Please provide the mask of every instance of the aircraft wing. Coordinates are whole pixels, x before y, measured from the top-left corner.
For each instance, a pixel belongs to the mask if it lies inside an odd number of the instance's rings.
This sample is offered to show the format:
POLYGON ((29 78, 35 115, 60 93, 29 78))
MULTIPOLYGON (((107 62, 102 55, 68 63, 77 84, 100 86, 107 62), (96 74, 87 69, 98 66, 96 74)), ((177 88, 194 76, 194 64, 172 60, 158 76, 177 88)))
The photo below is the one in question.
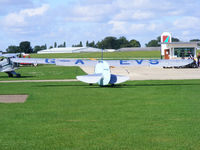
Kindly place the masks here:
POLYGON ((129 78, 128 76, 117 75, 111 74, 110 82, 109 83, 111 84, 115 84, 122 83, 130 79, 129 78))
MULTIPOLYGON (((106 60, 107 63, 111 66, 154 66, 169 67, 184 66, 193 62, 194 61, 190 59, 186 60, 161 60, 157 59, 153 60, 154 59, 148 60, 139 60, 135 59, 137 60, 106 60)), ((94 60, 76 59, 56 59, 38 58, 12 58, 11 61, 18 63, 24 63, 43 64, 53 64, 61 66, 95 66, 98 62, 102 61, 94 60)))
POLYGON ((75 77, 77 78, 77 80, 87 83, 96 83, 102 78, 102 74, 101 73, 99 74, 92 74, 80 76, 75 77))
MULTIPOLYGON (((184 66, 193 62, 193 60, 189 59, 187 60, 106 60, 107 63, 111 66, 154 66, 169 67, 184 66)), ((56 59, 55 62, 56 65, 63 66, 94 66, 100 61, 96 60, 91 60, 73 59, 56 59)))
MULTIPOLYGON (((184 66, 193 62, 193 60, 189 59, 187 60, 106 60, 107 63, 111 66, 154 66, 169 67, 184 66)), ((90 60, 74 59, 68 60, 70 59, 56 59, 55 63, 56 65, 65 66, 94 66, 100 61, 96 60, 90 60)))
POLYGON ((61 66, 94 66, 99 62, 96 60, 92 60, 76 59, 56 59, 40 58, 12 58, 11 61, 17 63, 24 63, 41 64, 53 64, 61 66))
POLYGON ((163 60, 159 59, 155 60, 151 59, 152 60, 109 60, 107 61, 110 66, 154 66, 169 67, 184 66, 189 64, 193 62, 194 61, 190 59, 186 60, 163 60))
POLYGON ((55 59, 51 59, 37 58, 11 58, 11 61, 17 63, 24 63, 39 64, 55 64, 55 59))
POLYGON ((9 58, 16 57, 21 53, 10 53, 4 54, 0 53, 0 57, 4 57, 9 58))

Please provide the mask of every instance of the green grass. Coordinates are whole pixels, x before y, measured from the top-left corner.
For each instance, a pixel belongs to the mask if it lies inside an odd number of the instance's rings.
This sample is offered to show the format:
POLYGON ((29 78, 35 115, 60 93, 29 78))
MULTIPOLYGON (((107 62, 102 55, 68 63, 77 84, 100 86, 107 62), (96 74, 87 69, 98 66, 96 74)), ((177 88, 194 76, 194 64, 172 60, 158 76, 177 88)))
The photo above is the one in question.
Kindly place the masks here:
POLYGON ((64 66, 46 65, 40 65, 36 67, 26 66, 28 67, 20 67, 20 69, 18 70, 16 70, 16 72, 21 74, 22 77, 20 78, 9 78, 7 74, 5 73, 0 73, 0 80, 38 80, 61 79, 75 79, 77 75, 84 75, 85 73, 78 67, 68 67, 64 66))
MULTIPOLYGON (((102 55, 104 55, 104 58, 112 58, 116 59, 123 58, 127 59, 130 58, 160 58, 160 51, 132 51, 128 52, 106 52, 102 55)), ((57 54, 31 54, 31 57, 36 58, 101 58, 101 53, 94 52, 96 53, 73 53, 57 54)))
MULTIPOLYGON (((161 56, 160 51, 131 51, 127 52, 104 52, 104 58, 110 59, 108 58, 115 59, 124 59, 139 58, 143 59, 147 58, 156 59, 160 59, 161 56)), ((101 53, 93 52, 95 53, 73 53, 55 54, 31 54, 31 57, 36 58, 101 58, 101 53)), ((200 52, 200 50, 197 50, 197 53, 200 52)))
POLYGON ((177 81, 140 81, 128 82, 124 85, 113 87, 108 87, 102 88, 98 86, 90 86, 86 84, 78 82, 48 83, 0 83, 0 94, 28 94, 29 98, 25 103, 19 104, 0 104, 0 149, 5 150, 28 150, 26 149, 49 150, 55 149, 62 150, 102 150, 168 150, 197 150, 200 146, 200 102, 199 98, 200 80, 181 80, 177 81))

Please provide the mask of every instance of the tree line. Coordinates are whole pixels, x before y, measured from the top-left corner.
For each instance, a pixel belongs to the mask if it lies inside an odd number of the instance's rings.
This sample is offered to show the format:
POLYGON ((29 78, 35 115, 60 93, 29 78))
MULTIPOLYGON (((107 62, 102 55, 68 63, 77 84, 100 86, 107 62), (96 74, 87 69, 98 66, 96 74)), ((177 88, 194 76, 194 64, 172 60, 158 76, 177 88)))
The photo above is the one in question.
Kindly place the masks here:
MULTIPOLYGON (((8 49, 7 47, 6 52, 11 53, 37 53, 38 51, 47 49, 47 45, 45 44, 40 46, 40 45, 33 46, 35 47, 33 48, 32 49, 31 42, 27 41, 22 41, 24 42, 20 42, 19 46, 13 45, 8 46, 8 49)), ((56 41, 54 44, 54 47, 52 46, 49 47, 49 49, 54 48, 66 47, 66 42, 62 43, 64 44, 57 45, 56 41)))
POLYGON ((125 38, 124 36, 119 38, 114 37, 110 36, 103 39, 104 40, 98 41, 96 44, 93 40, 92 42, 87 41, 86 44, 87 47, 92 47, 102 49, 118 49, 126 47, 141 47, 141 46, 140 42, 134 39, 130 40, 130 41, 125 38))
MULTIPOLYGON (((141 47, 141 46, 140 42, 134 39, 130 40, 127 40, 126 37, 122 36, 123 37, 118 38, 111 36, 107 36, 109 37, 106 37, 102 40, 95 43, 95 41, 89 42, 90 41, 86 41, 86 47, 90 47, 102 49, 117 49, 131 47, 141 47)), ((20 42, 19 46, 12 45, 7 47, 6 51, 9 53, 23 53, 21 52, 28 53, 37 53, 38 51, 47 49, 47 45, 46 44, 42 45, 38 45, 34 46, 34 48, 31 47, 31 43, 28 41, 22 41, 24 42, 20 42)), ((159 41, 160 43, 161 39, 161 36, 159 36, 155 39, 151 40, 147 43, 144 45, 147 47, 160 47, 159 41)), ((54 42, 54 45, 49 47, 49 49, 54 48, 66 47, 66 42, 63 43, 58 45, 57 42, 54 42)), ((72 45, 72 47, 83 47, 82 41, 79 42, 81 43, 72 45)), ((172 37, 172 42, 180 42, 180 40, 178 38, 172 37)), ((200 39, 193 39, 189 41, 192 42, 199 42, 200 40, 200 39)))

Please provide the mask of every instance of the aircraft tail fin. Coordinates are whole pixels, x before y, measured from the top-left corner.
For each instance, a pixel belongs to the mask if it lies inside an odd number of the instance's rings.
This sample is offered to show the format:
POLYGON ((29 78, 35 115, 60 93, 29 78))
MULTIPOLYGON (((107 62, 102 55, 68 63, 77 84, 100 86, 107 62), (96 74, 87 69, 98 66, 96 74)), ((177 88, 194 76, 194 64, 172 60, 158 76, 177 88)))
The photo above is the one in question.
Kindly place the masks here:
POLYGON ((76 79, 83 82, 93 84, 91 83, 96 83, 102 78, 102 74, 100 73, 98 74, 92 74, 80 76, 75 77, 78 78, 76 79))
POLYGON ((117 75, 111 74, 111 78, 109 83, 112 84, 116 84, 125 82, 130 79, 129 78, 128 76, 117 75))

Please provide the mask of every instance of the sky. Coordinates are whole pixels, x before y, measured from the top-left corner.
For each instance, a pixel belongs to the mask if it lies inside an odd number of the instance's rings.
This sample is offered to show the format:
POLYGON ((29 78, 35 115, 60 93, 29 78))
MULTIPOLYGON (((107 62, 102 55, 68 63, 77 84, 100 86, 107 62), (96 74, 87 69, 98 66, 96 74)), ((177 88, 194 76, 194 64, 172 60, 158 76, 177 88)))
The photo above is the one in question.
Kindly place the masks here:
POLYGON ((30 41, 32 46, 47 44, 47 47, 54 45, 54 41, 59 45, 65 41, 67 46, 69 47, 73 44, 78 44, 81 40, 84 45, 87 40, 90 42, 94 40, 95 42, 100 41, 107 36, 114 36, 118 38, 124 35, 128 40, 135 39, 141 42, 142 47, 151 40, 156 38, 162 34, 162 32, 171 32, 173 37, 176 37, 183 41, 187 41, 191 39, 200 39, 200 14, 199 12, 200 0, 166 0, 168 1, 160 0, 55 0, 0 0, 0 50, 4 50, 10 45, 18 45, 22 41, 30 41))

